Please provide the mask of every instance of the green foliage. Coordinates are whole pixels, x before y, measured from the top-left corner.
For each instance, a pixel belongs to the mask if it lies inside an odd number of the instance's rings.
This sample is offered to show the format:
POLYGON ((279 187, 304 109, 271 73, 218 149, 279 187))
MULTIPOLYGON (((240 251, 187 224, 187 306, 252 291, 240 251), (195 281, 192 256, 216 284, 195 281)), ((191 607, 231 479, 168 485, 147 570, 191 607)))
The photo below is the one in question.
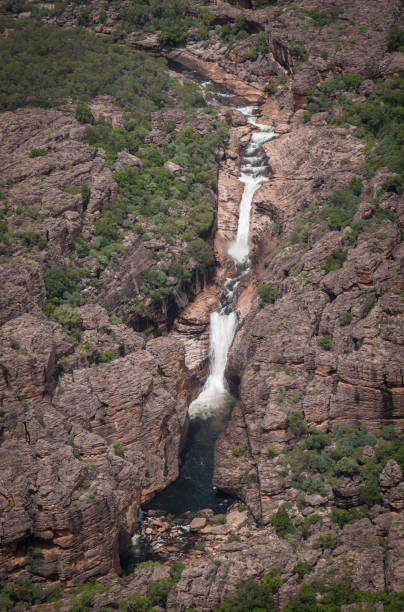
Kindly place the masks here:
POLYGON ((163 606, 165 607, 168 595, 169 592, 173 584, 171 578, 162 578, 159 580, 150 582, 148 586, 148 594, 151 601, 152 605, 163 606))
POLYGON ((273 594, 279 590, 281 583, 281 578, 282 568, 276 567, 270 570, 263 578, 261 582, 249 581, 237 583, 237 590, 235 595, 229 600, 222 603, 216 608, 214 612, 249 612, 274 611, 273 594))
POLYGON ((213 252, 211 247, 205 242, 201 238, 197 237, 189 243, 188 247, 188 251, 191 257, 195 260, 197 268, 203 270, 212 262, 213 258, 213 252))
POLYGON ((72 337, 73 341, 77 344, 81 341, 81 333, 78 327, 78 323, 80 319, 80 314, 76 311, 71 308, 68 304, 61 304, 60 306, 56 306, 51 310, 48 309, 47 312, 52 318, 61 324, 64 331, 72 337))
POLYGON ((5 583, 0 581, 0 611, 7 611, 28 609, 37 604, 42 603, 45 599, 44 593, 39 585, 32 584, 28 581, 24 580, 18 580, 15 582, 5 583))
POLYGON ((337 19, 342 10, 336 7, 331 7, 321 11, 317 8, 309 10, 307 13, 310 18, 309 25, 317 27, 322 27, 331 23, 337 19))
POLYGON ((85 612, 93 608, 94 600, 96 594, 103 593, 109 590, 111 588, 100 583, 94 578, 90 578, 88 581, 76 587, 71 588, 69 591, 69 595, 72 601, 72 604, 70 608, 70 612, 85 612))
POLYGON ((262 284, 258 288, 258 294, 260 298, 261 302, 268 303, 275 303, 279 296, 279 285, 262 284))
POLYGON ((125 454, 125 447, 121 444, 123 443, 117 443, 113 445, 115 455, 119 456, 119 457, 123 458, 125 454))
POLYGON ((328 273, 340 269, 343 265, 346 259, 347 255, 347 251, 337 250, 339 251, 333 251, 332 255, 327 256, 324 263, 321 267, 328 273))
POLYGON ((402 184, 404 173, 404 162, 403 131, 402 127, 404 99, 404 79, 395 75, 391 80, 378 82, 375 90, 363 104, 344 99, 338 101, 343 105, 343 112, 335 118, 335 122, 342 125, 349 124, 357 126, 356 135, 360 137, 367 137, 370 146, 367 147, 367 159, 366 163, 369 174, 373 174, 379 167, 386 166, 391 170, 399 175, 396 183, 398 187, 402 184))
POLYGON ((275 457, 279 454, 277 450, 270 446, 268 446, 266 450, 266 457, 269 459, 271 459, 275 457))
POLYGON ((241 541, 239 536, 235 534, 230 534, 232 535, 229 535, 226 542, 228 543, 239 542, 241 541))
POLYGON ((357 509, 347 510, 341 508, 333 507, 331 510, 330 517, 332 521, 338 525, 341 529, 347 524, 353 523, 360 518, 362 518, 361 513, 357 509))
POLYGON ((283 504, 272 516, 271 523, 275 529, 276 532, 279 537, 285 538, 285 536, 294 532, 295 530, 292 521, 289 516, 287 510, 283 504))
POLYGON ((395 193, 399 195, 402 195, 404 191, 404 175, 403 173, 400 175, 388 176, 383 183, 382 187, 385 191, 395 193))
POLYGON ((326 335, 318 339, 317 342, 318 346, 319 346, 324 350, 328 351, 331 350, 332 346, 332 339, 330 336, 326 335))
POLYGON ((136 0, 125 7, 120 11, 122 22, 122 27, 127 30, 143 30, 147 32, 154 32, 157 30, 170 30, 173 24, 176 24, 186 31, 189 28, 207 26, 212 18, 209 12, 204 7, 200 7, 195 4, 191 4, 182 0, 167 0, 163 3, 158 0, 136 0))
POLYGON ((253 61, 257 59, 260 54, 265 55, 269 52, 269 47, 267 41, 266 32, 260 32, 255 40, 254 45, 249 55, 249 59, 253 61))
POLYGON ((388 51, 391 52, 399 51, 404 53, 404 30, 396 26, 393 26, 390 31, 388 39, 388 51))
POLYGON ((294 411, 288 415, 287 422, 287 426, 292 432, 294 436, 299 437, 303 436, 307 429, 307 424, 305 420, 304 411, 294 411))
POLYGON ((357 463, 354 459, 346 457, 341 458, 336 464, 334 468, 334 473, 338 476, 352 476, 359 471, 359 467, 357 463))
POLYGON ((246 450, 244 446, 243 445, 239 445, 234 447, 233 448, 231 452, 232 456, 232 457, 236 458, 245 457, 246 455, 246 450))
POLYGON ((298 574, 298 582, 302 582, 305 575, 311 573, 314 567, 313 564, 306 562, 300 561, 294 566, 293 571, 294 573, 298 574))
POLYGON ((104 351, 104 352, 100 354, 100 361, 103 363, 108 363, 116 359, 116 356, 113 350, 107 350, 109 351, 104 351))
POLYGON ((347 190, 334 190, 329 198, 322 206, 320 214, 320 218, 326 221, 330 229, 341 229, 347 226, 353 221, 360 199, 360 194, 362 182, 359 177, 354 177, 351 181, 347 190))
POLYGON ((322 535, 314 541, 313 546, 313 548, 318 548, 322 550, 323 551, 327 550, 331 550, 336 547, 334 546, 336 545, 335 540, 333 534, 329 533, 329 534, 322 535))
POLYGON ((66 293, 71 293, 76 290, 81 279, 80 271, 72 266, 68 266, 64 268, 58 266, 53 268, 48 269, 45 274, 45 284, 47 300, 58 300, 59 302, 64 298, 66 293))
POLYGON ((383 438, 388 441, 390 441, 394 440, 397 436, 395 429, 393 425, 386 425, 381 428, 380 433, 383 438))
POLYGON ((349 311, 343 311, 343 312, 340 318, 340 325, 341 327, 348 326, 352 321, 353 316, 351 312, 349 311))
POLYGON ((68 442, 69 444, 72 448, 73 455, 76 459, 80 459, 81 457, 81 453, 79 449, 75 444, 74 439, 75 441, 75 437, 73 433, 70 433, 68 438, 68 442))
POLYGON ((156 610, 151 603, 149 598, 143 597, 137 593, 133 593, 128 596, 120 601, 119 609, 128 612, 156 612, 156 610))
POLYGON ((298 41, 293 37, 292 37, 290 41, 290 43, 292 48, 298 56, 300 60, 300 61, 305 62, 307 61, 308 57, 304 44, 298 41))
POLYGON ((65 30, 55 25, 46 25, 33 20, 26 19, 13 21, 13 27, 8 36, 0 38, 0 53, 2 60, 0 67, 0 110, 11 110, 24 106, 38 106, 47 107, 55 105, 68 97, 78 100, 85 101, 102 94, 114 95, 118 103, 126 107, 134 104, 138 115, 142 113, 147 115, 167 99, 167 91, 170 78, 164 71, 165 62, 146 53, 134 53, 128 48, 112 45, 110 41, 80 29, 65 30))
POLYGON ((87 26, 89 23, 89 19, 91 12, 89 8, 84 8, 81 12, 79 16, 79 25, 83 26, 87 26))
POLYGON ((40 148, 32 148, 29 155, 30 158, 34 158, 44 156, 46 156, 48 153, 49 152, 44 149, 40 148))
POLYGON ((374 306, 376 302, 375 298, 371 297, 373 298, 369 298, 365 301, 364 308, 364 312, 365 316, 368 316, 369 312, 370 313, 374 306))
POLYGON ((330 436, 326 433, 320 430, 314 428, 310 430, 309 435, 306 440, 305 443, 307 449, 312 450, 320 451, 330 444, 330 436))
POLYGON ((291 603, 283 608, 283 612, 337 612, 347 606, 351 609, 374 611, 376 602, 382 602, 385 612, 400 612, 404 601, 404 592, 388 595, 384 591, 374 592, 361 591, 357 589, 353 589, 349 582, 334 582, 326 583, 324 579, 318 580, 318 579, 308 583, 303 582, 298 593, 296 594, 291 603))
POLYGON ((188 37, 188 33, 184 26, 180 24, 174 24, 160 32, 158 39, 159 44, 163 47, 173 48, 185 45, 187 41, 188 37))
POLYGON ((87 124, 94 124, 94 118, 91 110, 88 104, 84 102, 79 102, 76 107, 75 117, 80 123, 87 124))
MULTIPOLYGON (((213 221, 214 201, 212 194, 215 178, 212 169, 215 163, 215 152, 227 136, 227 128, 211 120, 210 127, 214 132, 202 136, 189 126, 173 134, 173 139, 163 147, 145 146, 138 153, 144 164, 139 170, 125 169, 114 173, 119 189, 119 196, 115 205, 104 212, 96 223, 95 239, 92 244, 92 252, 104 262, 119 251, 119 245, 127 227, 133 227, 127 215, 135 215, 138 220, 134 228, 146 241, 148 236, 143 226, 151 227, 154 237, 163 238, 168 247, 157 253, 156 263, 142 273, 141 294, 138 300, 149 298, 156 303, 176 293, 183 284, 189 282, 194 269, 205 270, 213 261, 212 249, 203 239, 207 234, 213 221), (184 168, 186 183, 164 167, 164 161, 172 160, 184 168), (170 248, 179 238, 187 241, 186 250, 179 257, 177 249, 171 255, 170 248)), ((97 124, 89 132, 91 143, 101 145, 107 134, 109 151, 114 154, 127 142, 126 137, 113 143, 112 135, 117 131, 103 126, 101 133, 97 124)))
POLYGON ((36 563, 38 560, 43 558, 43 554, 41 550, 38 548, 31 546, 27 548, 25 559, 25 563, 33 569, 35 567, 36 563))
POLYGON ((45 248, 47 244, 47 240, 46 237, 37 232, 31 231, 25 232, 16 232, 16 236, 20 239, 22 244, 31 249, 34 247, 41 249, 45 248))
POLYGON ((366 505, 369 507, 379 503, 381 501, 381 497, 379 488, 376 484, 370 483, 361 487, 360 492, 360 505, 366 505))

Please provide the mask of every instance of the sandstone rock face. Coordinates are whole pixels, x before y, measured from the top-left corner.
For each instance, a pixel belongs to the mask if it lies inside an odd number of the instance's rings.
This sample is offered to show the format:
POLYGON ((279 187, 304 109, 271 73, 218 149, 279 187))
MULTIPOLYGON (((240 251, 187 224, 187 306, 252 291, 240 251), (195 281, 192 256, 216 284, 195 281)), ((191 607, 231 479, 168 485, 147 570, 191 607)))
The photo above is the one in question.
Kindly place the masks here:
POLYGON ((44 307, 46 299, 46 295, 41 266, 32 260, 25 259, 20 262, 10 262, 3 264, 0 268, 0 320, 1 324, 26 312, 40 310, 44 307))
POLYGON ((41 324, 29 314, 2 326, 3 339, 11 332, 27 354, 12 355, 13 348, 5 349, 3 372, 2 402, 4 407, 0 418, 2 485, 0 493, 1 513, 1 542, 0 573, 2 577, 27 577, 29 572, 39 577, 52 577, 74 584, 94 575, 105 574, 112 569, 119 571, 119 552, 129 545, 140 503, 178 477, 178 458, 186 429, 189 394, 182 345, 167 338, 150 340, 147 346, 111 363, 66 374, 60 378, 53 400, 46 396, 56 353, 63 354, 69 351, 70 344, 57 325, 46 321, 41 324), (39 548, 43 554, 31 566, 27 565, 30 547, 39 548), (29 366, 32 378, 29 385, 24 371, 29 366), (20 375, 17 380, 13 373, 17 367, 20 375))
MULTIPOLYGON (((48 263, 63 265, 73 242, 83 227, 87 236, 91 236, 94 229, 94 223, 104 206, 116 200, 117 188, 109 169, 102 169, 105 159, 105 152, 96 150, 83 142, 87 130, 73 116, 73 107, 63 111, 51 109, 20 109, 13 113, 3 113, 0 117, 0 160, 4 181, 12 185, 7 192, 8 204, 14 214, 9 226, 10 232, 19 228, 26 232, 32 232, 40 238, 40 246, 35 259, 40 259, 39 249, 44 248, 48 251, 48 263), (86 210, 80 190, 84 184, 90 189, 90 199, 86 210), (43 151, 40 155, 35 157, 35 151, 43 151), (84 220, 80 217, 84 213, 84 220)), ((25 251, 18 240, 12 240, 8 254, 20 255, 25 251)))
POLYGON ((200 59, 188 50, 175 50, 165 54, 170 60, 178 63, 190 70, 194 70, 212 81, 216 84, 235 93, 238 99, 252 103, 260 102, 264 100, 264 93, 257 88, 247 84, 232 74, 226 72, 217 65, 200 59))

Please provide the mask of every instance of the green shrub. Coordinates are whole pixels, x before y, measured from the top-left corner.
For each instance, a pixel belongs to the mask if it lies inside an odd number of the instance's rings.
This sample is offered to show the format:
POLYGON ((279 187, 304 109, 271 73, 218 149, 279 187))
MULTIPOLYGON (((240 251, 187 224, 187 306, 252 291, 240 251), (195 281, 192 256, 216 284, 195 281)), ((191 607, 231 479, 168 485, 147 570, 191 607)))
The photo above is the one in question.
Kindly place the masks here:
POLYGON ((334 469, 334 474, 338 476, 352 476, 359 471, 359 467, 357 463, 354 459, 348 457, 344 457, 335 464, 334 469))
POLYGON ((334 537, 330 532, 329 534, 318 536, 320 537, 316 539, 313 544, 313 548, 319 548, 323 550, 332 550, 335 546, 335 541, 334 537))
POLYGON ((269 51, 269 47, 267 42, 266 33, 264 32, 260 32, 255 40, 254 45, 252 49, 249 54, 249 60, 255 61, 260 54, 266 55, 269 51))
POLYGON ((76 105, 75 117, 80 123, 87 124, 94 124, 94 118, 91 109, 87 103, 81 102, 76 105))
POLYGON ((73 309, 67 304, 62 304, 59 306, 55 306, 50 312, 48 309, 48 313, 51 317, 62 325, 63 331, 69 335, 70 335, 72 339, 75 344, 79 344, 81 340, 82 336, 81 332, 78 326, 78 321, 79 323, 81 317, 79 313, 73 309))
POLYGON ((125 450, 124 446, 120 443, 117 443, 113 445, 113 446, 115 454, 116 455, 122 458, 123 458, 125 454, 125 450))
POLYGON ((149 583, 148 588, 148 594, 150 598, 152 605, 163 606, 165 607, 167 600, 168 594, 173 585, 172 578, 162 578, 157 581, 153 581, 149 583))
POLYGON ((393 425, 386 425, 381 428, 380 433, 382 437, 386 440, 390 441, 395 439, 397 436, 395 429, 393 425))
POLYGON ((377 485, 369 483, 361 487, 360 492, 360 501, 361 505, 366 505, 369 507, 379 503, 381 501, 381 497, 379 488, 377 485))
MULTIPOLYGON (((362 83, 365 79, 363 75, 355 73, 347 73, 342 77, 346 88, 349 91, 358 91, 359 88, 362 83)), ((358 196, 360 192, 361 191, 359 191, 358 196)))
POLYGON ((391 52, 397 51, 404 52, 404 30, 396 26, 393 26, 390 31, 388 39, 388 51, 391 52))
POLYGON ((399 195, 402 195, 404 191, 404 174, 399 174, 401 175, 388 176, 383 183, 382 188, 386 191, 395 193, 399 195))
POLYGON ((59 267, 57 266, 46 271, 44 281, 45 279, 45 284, 47 299, 50 300, 55 299, 60 301, 66 293, 71 293, 76 290, 81 279, 80 271, 71 266, 64 267, 59 267))
POLYGON ((213 255, 212 248, 205 242, 201 238, 197 238, 189 243, 188 251, 191 257, 195 260, 197 268, 203 270, 211 263, 213 259, 213 255))
POLYGON ((286 509, 282 504, 272 517, 271 522, 278 536, 283 538, 287 535, 293 533, 295 530, 292 522, 286 509))
POLYGON ((246 456, 246 450, 244 446, 243 445, 234 446, 231 452, 232 456, 232 457, 237 458, 246 456))
POLYGON ((258 294, 262 302, 269 303, 275 303, 279 296, 279 285, 262 284, 258 288, 258 294))
POLYGON ((47 241, 46 237, 37 232, 31 231, 23 232, 17 234, 21 241, 24 245, 30 248, 35 247, 42 249, 46 247, 47 241))
POLYGON ((43 558, 43 556, 44 556, 42 552, 39 548, 29 546, 27 550, 25 558, 25 563, 32 568, 34 568, 38 560, 43 558))
POLYGON ((188 37, 188 33, 184 26, 180 24, 176 24, 166 28, 161 31, 158 37, 158 41, 161 46, 171 48, 182 46, 186 44, 188 37))
POLYGON ((293 435, 297 437, 301 437, 306 432, 307 428, 307 424, 305 420, 304 411, 295 411, 288 415, 287 420, 287 427, 292 431, 293 435))
POLYGON ((239 536, 235 534, 230 534, 232 535, 229 535, 226 542, 228 543, 239 542, 241 541, 239 536))
POLYGON ((48 153, 49 152, 44 149, 40 148, 32 148, 29 155, 30 158, 34 158, 44 156, 46 156, 48 153))
POLYGON ((100 361, 103 363, 107 363, 112 361, 116 359, 117 358, 113 350, 109 350, 100 354, 100 361))
POLYGON ((365 316, 368 316, 369 312, 370 313, 374 306, 376 302, 375 298, 370 298, 366 300, 364 306, 364 312, 365 316))
POLYGON ((106 24, 107 19, 107 15, 105 10, 101 10, 99 16, 99 22, 104 25, 106 24))
POLYGON ((91 12, 89 8, 84 8, 81 12, 79 16, 79 25, 83 26, 87 26, 89 23, 89 19, 91 12))
POLYGON ((305 443, 307 449, 319 451, 326 447, 330 442, 330 436, 326 433, 318 429, 310 429, 310 434, 306 440, 305 443))
POLYGON ((348 326, 352 321, 353 316, 351 312, 349 311, 345 311, 341 314, 340 321, 340 325, 341 327, 348 326))
POLYGON ((327 273, 340 269, 343 265, 346 259, 347 255, 347 251, 345 249, 344 251, 338 250, 339 251, 334 251, 331 255, 327 256, 323 265, 322 264, 322 269, 326 270, 327 273))
POLYGON ((269 459, 271 459, 275 457, 279 454, 277 450, 270 446, 268 446, 266 450, 266 457, 269 459))
POLYGON ((32 584, 28 581, 24 580, 17 580, 16 582, 8 583, 0 582, 0 610, 9 611, 28 609, 37 604, 44 602, 45 598, 42 588, 38 585, 32 584))
POLYGON ((134 593, 120 600, 119 605, 119 609, 128 612, 155 612, 156 609, 153 606, 149 598, 143 597, 136 593, 134 593))
POLYGON ((363 517, 362 513, 358 509, 354 508, 350 510, 346 510, 341 508, 333 507, 331 510, 330 517, 333 522, 337 524, 341 529, 347 524, 353 523, 363 517))
POLYGON ((307 562, 299 561, 294 567, 292 572, 298 574, 298 582, 302 582, 305 575, 311 573, 314 568, 313 564, 307 562))
POLYGON ((318 339, 317 342, 318 346, 319 346, 324 350, 328 351, 331 350, 332 346, 332 339, 330 336, 326 335, 318 339))

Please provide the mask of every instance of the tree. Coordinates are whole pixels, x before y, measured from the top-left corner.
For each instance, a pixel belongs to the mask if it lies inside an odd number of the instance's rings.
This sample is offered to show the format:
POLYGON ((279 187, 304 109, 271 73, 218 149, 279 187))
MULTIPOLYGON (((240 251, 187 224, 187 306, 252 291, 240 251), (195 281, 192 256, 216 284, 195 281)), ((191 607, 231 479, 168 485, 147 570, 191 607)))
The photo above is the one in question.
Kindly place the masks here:
POLYGON ((184 46, 187 43, 188 35, 187 31, 182 25, 178 24, 177 25, 173 25, 162 30, 158 37, 158 41, 161 46, 164 47, 172 48, 180 46, 184 46))
POLYGON ((75 117, 80 123, 87 124, 87 123, 94 124, 94 118, 91 110, 88 104, 83 102, 79 102, 76 107, 75 117))

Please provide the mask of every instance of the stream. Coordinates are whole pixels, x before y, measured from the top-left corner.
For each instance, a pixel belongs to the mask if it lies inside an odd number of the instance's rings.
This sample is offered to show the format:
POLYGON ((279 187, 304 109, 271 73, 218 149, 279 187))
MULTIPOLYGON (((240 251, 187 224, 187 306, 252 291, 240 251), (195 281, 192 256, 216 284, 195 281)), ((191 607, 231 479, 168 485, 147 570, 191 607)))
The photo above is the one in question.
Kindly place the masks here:
MULTIPOLYGON (((194 512, 206 508, 212 509, 216 514, 225 512, 235 500, 217 490, 213 485, 214 457, 214 446, 219 435, 226 427, 235 399, 230 395, 225 377, 225 371, 228 352, 232 344, 237 327, 236 302, 236 290, 242 278, 248 274, 250 269, 249 248, 250 215, 253 196, 267 178, 268 167, 262 145, 277 136, 273 128, 258 122, 259 106, 247 106, 237 107, 227 104, 232 108, 237 108, 256 129, 252 134, 243 154, 238 178, 245 185, 240 203, 237 235, 235 241, 229 244, 228 253, 234 261, 236 271, 233 276, 226 278, 222 287, 217 310, 210 315, 210 334, 209 375, 200 394, 189 406, 190 424, 186 443, 181 459, 179 478, 155 497, 143 510, 158 510, 171 515, 178 516, 188 511, 194 512)), ((127 569, 133 566, 135 562, 145 558, 145 543, 139 536, 135 535, 127 569)), ((232 95, 215 91, 215 97, 221 101, 231 99, 232 95)), ((212 83, 204 81, 201 85, 205 87, 212 83)))

